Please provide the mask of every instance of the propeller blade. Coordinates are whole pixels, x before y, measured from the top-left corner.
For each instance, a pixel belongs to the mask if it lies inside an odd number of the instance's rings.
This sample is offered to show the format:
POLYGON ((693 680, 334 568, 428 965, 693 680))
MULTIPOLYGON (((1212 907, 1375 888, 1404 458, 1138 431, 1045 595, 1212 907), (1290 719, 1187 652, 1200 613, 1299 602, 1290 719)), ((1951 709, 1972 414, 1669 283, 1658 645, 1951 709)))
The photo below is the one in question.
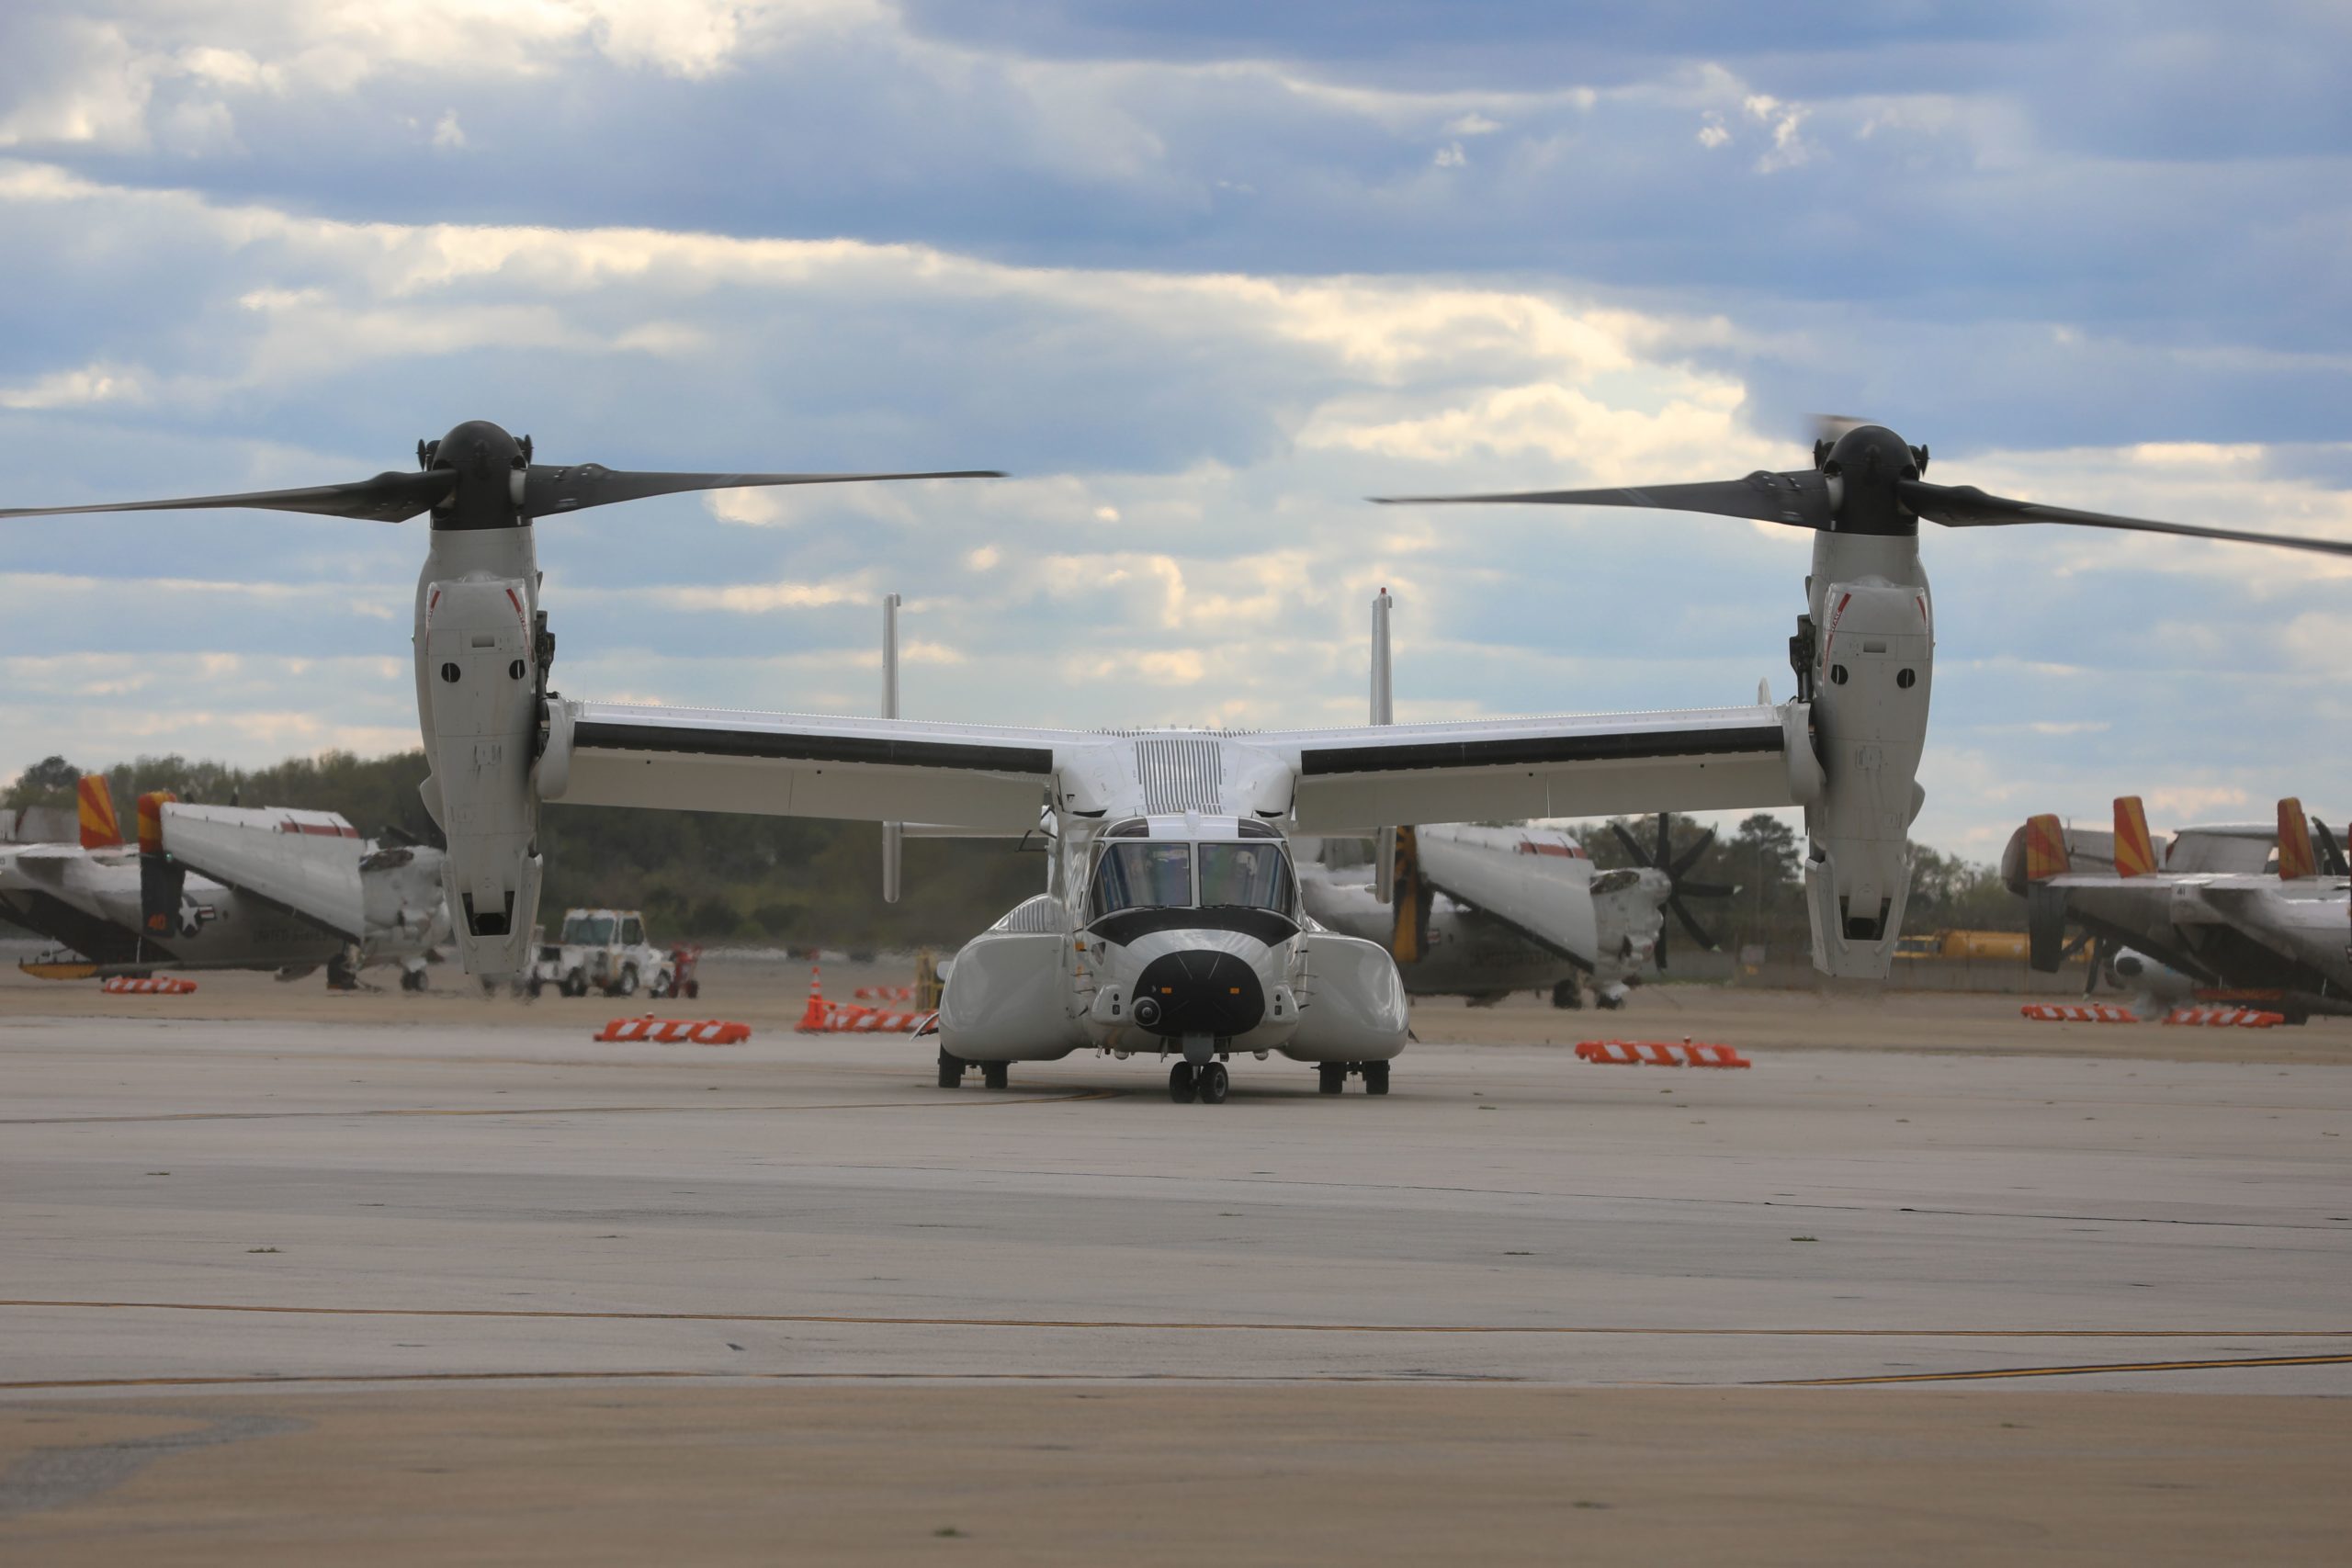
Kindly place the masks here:
POLYGON ((1657 848, 1655 856, 1649 863, 1661 870, 1668 870, 1668 878, 1672 881, 1672 874, 1669 869, 1670 843, 1670 826, 1668 815, 1661 811, 1657 818, 1657 848))
POLYGON ((0 509, 0 519, 64 514, 250 508, 387 522, 400 522, 422 513, 447 497, 458 480, 455 473, 447 469, 432 471, 390 471, 353 483, 177 499, 47 508, 0 509))
POLYGON ((1662 924, 1653 947, 1653 958, 1658 969, 1663 973, 1668 968, 1668 943, 1667 929, 1662 924))
POLYGON ((1719 944, 1715 938, 1703 928, 1683 904, 1679 892, 1668 899, 1668 907, 1692 939, 1704 951, 1717 951, 1719 944))
POLYGON ((2352 863, 2348 863, 2344 849, 2325 822, 2314 817, 2311 821, 2322 845, 2322 857, 2326 875, 2336 876, 2352 874, 2352 863))
POLYGON ((1833 511, 1828 482, 1820 472, 1809 470, 1781 473, 1758 471, 1742 479, 1646 487, 1454 495, 1371 498, 1379 504, 1536 503, 1650 508, 1708 513, 1824 529, 1832 525, 1833 511))
POLYGON ((666 494, 706 491, 865 481, 1007 477, 999 470, 962 470, 881 473, 813 473, 793 474, 659 472, 615 470, 594 464, 562 467, 531 465, 526 471, 523 507, 525 517, 531 518, 666 494))
POLYGON ((2272 546, 2341 556, 2352 556, 2352 542, 2347 542, 2154 521, 2042 504, 1992 495, 1973 486, 1946 486, 1905 479, 1896 486, 1902 501, 1922 518, 1952 527, 1998 526, 2035 523, 2057 523, 2272 546))
POLYGON ((1717 830, 1710 826, 1702 833, 1699 840, 1668 868, 1669 875, 1679 882, 1682 875, 1686 872, 1702 858, 1717 837, 1717 830))
POLYGON ((1685 882, 1679 882, 1674 886, 1677 895, 1698 897, 1727 897, 1735 896, 1739 890, 1737 886, 1685 882))
POLYGON ((1623 825, 1612 821, 1610 825, 1613 833, 1637 865, 1646 868, 1652 864, 1644 848, 1623 825))

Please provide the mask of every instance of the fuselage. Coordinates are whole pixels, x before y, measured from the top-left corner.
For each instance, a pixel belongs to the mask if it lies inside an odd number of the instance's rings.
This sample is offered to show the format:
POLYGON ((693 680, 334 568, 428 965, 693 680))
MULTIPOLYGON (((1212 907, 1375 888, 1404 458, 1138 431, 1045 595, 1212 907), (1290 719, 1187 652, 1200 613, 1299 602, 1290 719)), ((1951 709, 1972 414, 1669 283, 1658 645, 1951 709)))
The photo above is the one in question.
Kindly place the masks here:
POLYGON ((943 1052, 977 1062, 1053 1059, 1087 1047, 1119 1055, 1178 1055, 1198 1064, 1243 1053, 1327 1064, 1387 1061, 1404 1048, 1406 998, 1393 961, 1379 944, 1323 929, 1302 908, 1290 847, 1279 829, 1259 818, 1193 813, 1135 815, 1113 820, 1060 818, 1047 892, 1024 903, 961 951, 950 969, 938 1023, 943 1052))
POLYGON ((0 902, 12 920, 76 951, 106 969, 160 967, 200 969, 310 967, 325 963, 342 950, 343 941, 277 906, 201 875, 187 874, 167 930, 150 931, 143 921, 139 855, 135 850, 40 846, 32 850, 0 852, 0 902))

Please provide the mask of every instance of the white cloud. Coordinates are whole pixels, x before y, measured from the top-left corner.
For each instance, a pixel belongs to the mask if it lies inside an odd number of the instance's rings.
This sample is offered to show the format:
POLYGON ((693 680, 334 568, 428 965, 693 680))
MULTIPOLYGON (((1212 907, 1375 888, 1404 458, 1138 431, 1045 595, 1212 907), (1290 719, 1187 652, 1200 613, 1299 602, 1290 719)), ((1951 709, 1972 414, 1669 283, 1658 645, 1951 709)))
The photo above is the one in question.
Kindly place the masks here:
POLYGON ((457 111, 453 108, 445 111, 435 122, 431 136, 432 144, 436 150, 447 151, 462 150, 467 144, 467 138, 457 111))

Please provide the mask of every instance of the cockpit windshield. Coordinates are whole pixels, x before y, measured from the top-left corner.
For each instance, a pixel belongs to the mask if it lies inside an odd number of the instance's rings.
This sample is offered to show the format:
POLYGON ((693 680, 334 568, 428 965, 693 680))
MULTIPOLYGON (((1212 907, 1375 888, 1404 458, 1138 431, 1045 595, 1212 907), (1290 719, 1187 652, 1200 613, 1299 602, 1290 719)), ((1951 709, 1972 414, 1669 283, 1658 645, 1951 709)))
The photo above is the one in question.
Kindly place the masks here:
POLYGON ((1092 897, 1092 917, 1097 918, 1129 908, 1182 907, 1192 905, 1192 845, 1186 841, 1124 841, 1110 845, 1098 866, 1092 897))
POLYGON ((1200 903, 1204 907, 1242 907, 1290 913, 1292 906, 1292 876, 1287 858, 1275 843, 1203 843, 1199 845, 1200 903))
POLYGON ((609 945, 613 937, 614 922, 612 917, 580 915, 567 919, 560 939, 566 944, 594 946, 609 945))

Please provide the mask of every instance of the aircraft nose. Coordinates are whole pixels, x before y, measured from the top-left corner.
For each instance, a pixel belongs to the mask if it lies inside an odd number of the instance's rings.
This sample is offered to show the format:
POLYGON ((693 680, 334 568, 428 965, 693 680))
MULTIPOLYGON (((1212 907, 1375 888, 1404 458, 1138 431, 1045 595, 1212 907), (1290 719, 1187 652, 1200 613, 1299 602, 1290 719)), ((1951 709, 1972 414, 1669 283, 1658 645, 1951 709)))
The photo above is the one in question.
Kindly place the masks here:
POLYGON ((1130 1011, 1136 1022, 1153 1034, 1171 1038, 1188 1035, 1238 1036, 1258 1026, 1265 1012, 1264 989, 1253 967, 1242 957, 1219 950, 1187 950, 1164 954, 1146 965, 1134 987, 1130 1011))

